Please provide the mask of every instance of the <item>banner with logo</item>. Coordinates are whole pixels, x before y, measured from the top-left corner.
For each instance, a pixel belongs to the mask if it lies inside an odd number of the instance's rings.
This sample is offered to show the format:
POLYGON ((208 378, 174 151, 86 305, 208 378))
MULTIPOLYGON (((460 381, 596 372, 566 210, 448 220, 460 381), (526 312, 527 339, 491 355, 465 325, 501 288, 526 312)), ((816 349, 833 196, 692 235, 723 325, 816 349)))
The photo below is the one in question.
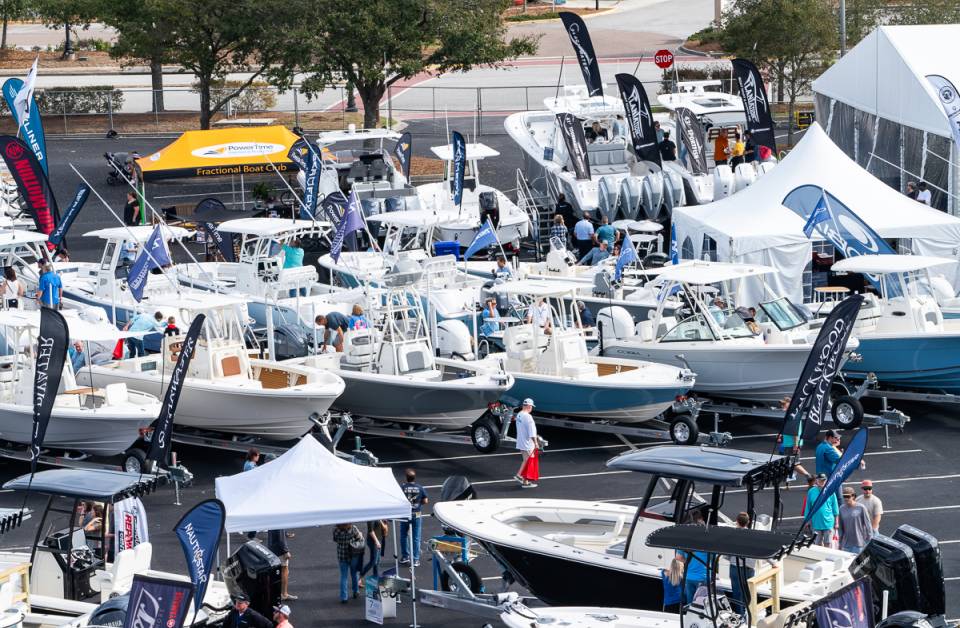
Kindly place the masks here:
POLYGON ((862 578, 828 595, 814 603, 813 608, 816 618, 817 628, 874 628, 872 587, 869 578, 862 578))
POLYGON ((4 82, 2 90, 4 99, 13 116, 23 140, 32 150, 45 174, 48 174, 48 167, 45 140, 45 135, 38 106, 35 98, 31 97, 29 110, 25 117, 21 117, 14 101, 24 86, 24 82, 18 78, 9 78, 4 82))
POLYGON ((47 240, 54 245, 59 246, 76 217, 85 204, 89 196, 91 191, 89 187, 86 183, 80 183, 68 209, 47 240))
POLYGON ((304 157, 305 164, 304 175, 304 187, 302 201, 300 209, 300 219, 309 220, 315 219, 319 190, 319 180, 322 167, 322 160, 317 152, 308 149, 308 153, 304 157))
POLYGON ((174 367, 170 374, 170 380, 163 397, 160 413, 155 422, 149 450, 146 461, 152 461, 159 465, 165 465, 171 445, 172 430, 176 408, 180 397, 191 359, 192 359, 205 318, 205 314, 196 314, 183 341, 174 367))
MULTIPOLYGON (((236 261, 234 254, 232 235, 225 237, 218 229, 214 222, 206 220, 200 220, 198 221, 206 234, 216 245, 225 261, 230 262, 236 261)), ((194 209, 194 217, 201 217, 206 213, 223 214, 221 213, 228 211, 224 205, 219 199, 213 198, 206 198, 199 202, 194 209)))
POLYGON ((144 505, 138 497, 130 497, 115 503, 113 507, 114 517, 113 531, 115 532, 114 549, 114 556, 118 555, 121 551, 134 548, 141 543, 149 542, 148 522, 144 505))
POLYGON ((412 134, 406 131, 399 139, 394 149, 394 155, 398 161, 405 179, 409 182, 412 151, 412 134))
POLYGON ((853 472, 859 468, 864 454, 868 439, 868 428, 860 427, 852 438, 838 461, 836 466, 828 477, 826 482, 804 519, 801 528, 812 519, 814 515, 826 502, 832 496, 838 493, 843 483, 853 472))
POLYGON ((479 230, 464 255, 464 260, 468 260, 473 254, 482 249, 499 243, 496 232, 489 216, 486 221, 479 230))
POLYGON ((453 130, 451 139, 452 153, 452 166, 451 189, 453 196, 454 205, 460 207, 462 203, 464 181, 466 164, 466 144, 462 134, 453 130))
POLYGON ((30 211, 39 232, 50 235, 59 219, 59 212, 55 196, 45 173, 36 156, 24 142, 11 135, 2 135, 0 139, 0 152, 10 172, 17 184, 19 193, 26 207, 30 211))
POLYGON ((824 321, 809 355, 786 412, 782 433, 812 440, 822 427, 827 410, 832 385, 843 363, 843 354, 852 331, 863 300, 862 295, 851 295, 836 306, 824 321))
POLYGON ((33 392, 33 428, 31 446, 31 474, 35 473, 38 459, 44 440, 50 417, 61 381, 63 369, 66 361, 69 342, 69 330, 64 317, 57 311, 51 308, 43 307, 40 311, 40 328, 38 333, 33 392))
POLYGON ((634 151, 638 160, 653 162, 660 167, 661 161, 656 132, 653 123, 653 118, 649 102, 643 86, 637 78, 630 74, 620 73, 615 76, 624 106, 634 151))
POLYGON ((753 141, 756 146, 766 146, 776 153, 776 144, 773 121, 769 102, 762 79, 756 66, 748 60, 744 59, 732 59, 734 74, 738 80, 740 93, 743 102, 748 128, 751 133, 753 141))
POLYGON ((306 170, 306 160, 308 155, 312 153, 305 139, 301 137, 292 144, 288 152, 287 157, 301 170, 306 170))
POLYGON ((224 530, 225 512, 225 505, 219 499, 208 499, 196 505, 181 518, 174 528, 185 555, 190 576, 194 589, 194 608, 200 608, 208 584, 213 575, 217 552, 221 536, 224 530))
POLYGON ((588 96, 603 96, 603 87, 598 63, 590 36, 585 23, 579 15, 571 12, 560 12, 559 15, 566 30, 575 53, 588 91, 588 96))
POLYGON ((192 599, 193 585, 189 582, 134 574, 126 614, 122 628, 182 628, 192 599))
POLYGON ((130 292, 138 303, 142 300, 144 290, 147 284, 151 270, 169 265, 171 262, 161 230, 161 225, 158 224, 144 243, 141 251, 128 273, 127 281, 130 292))
POLYGON ((331 243, 331 256, 335 262, 338 262, 343 246, 345 238, 356 231, 362 230, 364 226, 364 222, 359 200, 355 191, 351 191, 342 215, 336 229, 334 237, 331 243))
POLYGON ((558 126, 574 168, 575 175, 578 180, 590 180, 591 176, 585 136, 581 119, 569 113, 556 113, 558 126))
POLYGON ((683 107, 679 107, 675 111, 677 129, 681 142, 689 158, 689 165, 691 172, 695 175, 708 174, 706 150, 706 140, 703 126, 690 109, 683 107))
MULTIPOLYGON (((828 240, 846 258, 860 255, 877 254, 896 254, 895 250, 855 213, 829 192, 823 188, 813 185, 803 185, 789 192, 781 203, 793 211, 805 221, 804 231, 808 238, 828 240)), ((888 294, 897 295, 899 289, 895 282, 888 286, 888 294)), ((876 287, 880 288, 879 279, 866 274, 867 279, 876 287)))
POLYGON ((940 102, 948 121, 957 150, 956 154, 960 155, 960 98, 954 85, 949 79, 939 75, 927 75, 926 77, 937 93, 940 102))

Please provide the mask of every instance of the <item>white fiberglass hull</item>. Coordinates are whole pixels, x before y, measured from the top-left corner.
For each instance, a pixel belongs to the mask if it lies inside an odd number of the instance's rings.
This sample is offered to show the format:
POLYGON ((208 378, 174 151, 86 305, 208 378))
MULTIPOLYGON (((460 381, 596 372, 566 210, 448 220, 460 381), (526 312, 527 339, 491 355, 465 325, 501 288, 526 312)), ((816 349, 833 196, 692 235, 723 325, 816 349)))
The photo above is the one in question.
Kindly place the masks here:
MULTIPOLYGON (((78 451, 95 456, 109 457, 123 453, 140 438, 140 429, 148 427, 156 418, 160 403, 155 402, 140 407, 83 409, 54 408, 49 421, 43 447, 56 450, 78 451)), ((0 403, 0 439, 28 446, 32 441, 33 418, 33 408, 9 403, 0 403)))

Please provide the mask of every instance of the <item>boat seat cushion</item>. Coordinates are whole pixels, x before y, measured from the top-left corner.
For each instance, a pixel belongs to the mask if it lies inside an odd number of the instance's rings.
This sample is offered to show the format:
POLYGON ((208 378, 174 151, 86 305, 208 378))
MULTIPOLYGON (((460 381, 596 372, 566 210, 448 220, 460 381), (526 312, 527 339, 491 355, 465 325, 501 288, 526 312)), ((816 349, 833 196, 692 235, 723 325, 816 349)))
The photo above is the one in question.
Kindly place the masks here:
POLYGON ((104 389, 107 404, 114 406, 125 404, 128 399, 128 394, 126 384, 121 382, 107 384, 104 389))
POLYGON ((241 366, 239 356, 227 356, 221 360, 222 375, 225 377, 235 376, 241 374, 241 366))

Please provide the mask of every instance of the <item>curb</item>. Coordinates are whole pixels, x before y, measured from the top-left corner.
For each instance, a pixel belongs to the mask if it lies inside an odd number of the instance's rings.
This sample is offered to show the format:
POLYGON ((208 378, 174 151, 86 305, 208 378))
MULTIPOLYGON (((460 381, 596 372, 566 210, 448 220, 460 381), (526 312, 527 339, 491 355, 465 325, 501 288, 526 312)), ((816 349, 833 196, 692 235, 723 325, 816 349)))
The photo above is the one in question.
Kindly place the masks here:
POLYGON ((717 59, 718 57, 711 54, 700 51, 687 48, 683 45, 679 45, 676 49, 686 55, 713 59, 717 59))

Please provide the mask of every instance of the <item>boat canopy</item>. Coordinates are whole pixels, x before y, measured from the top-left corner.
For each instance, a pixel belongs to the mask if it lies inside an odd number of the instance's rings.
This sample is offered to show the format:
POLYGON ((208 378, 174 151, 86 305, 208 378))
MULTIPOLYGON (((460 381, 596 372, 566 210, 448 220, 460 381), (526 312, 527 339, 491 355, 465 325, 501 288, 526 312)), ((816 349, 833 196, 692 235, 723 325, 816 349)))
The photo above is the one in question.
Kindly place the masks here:
POLYGON ((296 232, 300 233, 315 230, 319 227, 330 227, 330 222, 316 222, 308 220, 292 220, 281 218, 258 218, 250 217, 225 221, 216 227, 220 232, 233 233, 258 237, 275 237, 296 232))
POLYGON ((742 450, 702 446, 684 446, 666 445, 646 449, 627 452, 609 460, 606 465, 609 469, 634 471, 667 477, 724 486, 744 486, 749 484, 755 487, 789 477, 792 466, 788 457, 742 450))
POLYGON ((562 297, 574 293, 583 287, 582 283, 547 280, 526 279, 511 281, 493 285, 490 290, 496 293, 505 295, 539 297, 562 297))
POLYGON ((316 142, 319 145, 325 147, 339 142, 354 141, 361 141, 371 139, 383 139, 398 140, 402 135, 398 132, 387 129, 355 129, 351 129, 322 132, 318 134, 316 142))
POLYGON ((774 268, 768 266, 704 261, 693 261, 695 262, 662 267, 658 279, 694 285, 704 285, 760 276, 775 272, 774 268))
POLYGON ((54 497, 58 496, 114 503, 128 497, 145 495, 156 489, 161 479, 157 476, 147 475, 102 469, 73 469, 42 470, 35 474, 31 483, 30 474, 25 474, 7 482, 3 486, 4 490, 23 491, 54 497))
MULTIPOLYGON (((138 243, 145 243, 154 230, 154 225, 138 225, 126 227, 114 227, 96 230, 85 233, 83 237, 96 237, 106 240, 122 240, 127 241, 134 240, 138 243)), ((166 241, 183 239, 191 236, 193 232, 187 229, 163 224, 160 232, 166 241)))
POLYGON ((624 112, 622 101, 617 97, 609 95, 586 97, 586 89, 582 86, 575 86, 580 89, 568 87, 564 95, 557 98, 549 97, 544 100, 545 107, 554 114, 569 113, 588 121, 592 119, 610 117, 624 112))
MULTIPOLYGON (((496 157, 500 155, 498 151, 482 143, 466 143, 466 161, 480 160, 491 157, 496 157)), ((440 159, 444 161, 453 161, 452 148, 450 144, 444 144, 446 145, 434 146, 429 149, 440 159)))
POLYGON ((23 230, 5 230, 0 233, 0 247, 4 247, 13 245, 29 243, 45 243, 48 238, 47 234, 23 230))
POLYGON ((956 259, 932 256, 885 254, 865 255, 850 257, 839 261, 830 268, 835 272, 844 272, 882 274, 913 272, 941 265, 958 263, 956 259))
POLYGON ((408 211, 400 211, 377 214, 367 217, 367 222, 378 222, 388 226, 426 228, 435 226, 456 220, 458 216, 457 212, 446 212, 438 213, 428 210, 410 210, 408 211))
POLYGON ((640 220, 623 219, 612 222, 612 225, 615 229, 642 232, 655 233, 663 230, 663 225, 654 221, 648 220, 640 220))
MULTIPOLYGON (((122 331, 109 322, 95 323, 80 318, 76 310, 64 310, 63 314, 66 320, 70 339, 91 342, 114 342, 120 338, 141 337, 150 332, 140 332, 122 331)), ((32 328, 39 329, 40 325, 40 310, 19 310, 13 309, 0 311, 0 327, 10 327, 18 329, 32 328)))
POLYGON ((659 528, 647 536, 646 544, 650 547, 667 548, 690 552, 702 552, 754 559, 778 560, 795 549, 809 546, 813 540, 811 536, 803 535, 798 538, 795 534, 756 529, 738 528, 727 526, 709 526, 689 524, 659 528))

